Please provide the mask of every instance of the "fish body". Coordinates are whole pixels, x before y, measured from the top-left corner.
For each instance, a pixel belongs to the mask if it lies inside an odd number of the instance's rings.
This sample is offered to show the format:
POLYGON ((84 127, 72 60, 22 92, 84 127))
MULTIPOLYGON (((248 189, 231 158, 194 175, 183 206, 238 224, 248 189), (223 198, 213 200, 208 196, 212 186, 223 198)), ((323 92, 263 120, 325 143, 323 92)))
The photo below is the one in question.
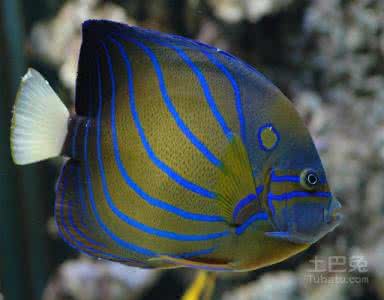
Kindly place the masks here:
POLYGON ((36 131, 44 127, 36 121, 36 129, 23 123, 23 106, 28 107, 26 96, 37 90, 32 96, 51 95, 51 107, 59 107, 58 101, 37 72, 31 69, 22 82, 15 108, 11 138, 13 155, 16 163, 23 164, 59 155, 68 158, 62 169, 56 192, 55 217, 61 236, 73 247, 90 255, 144 268, 171 268, 183 266, 216 271, 241 271, 255 269, 278 262, 303 250, 337 226, 341 217, 337 212, 341 205, 331 195, 320 159, 309 134, 290 101, 268 80, 253 68, 228 53, 192 40, 113 22, 92 20, 84 23, 76 89, 76 114, 70 115, 61 109, 51 109, 59 117, 50 133, 51 139, 44 154, 38 155, 28 147, 32 144, 18 138, 27 136, 32 142, 44 145, 36 131))

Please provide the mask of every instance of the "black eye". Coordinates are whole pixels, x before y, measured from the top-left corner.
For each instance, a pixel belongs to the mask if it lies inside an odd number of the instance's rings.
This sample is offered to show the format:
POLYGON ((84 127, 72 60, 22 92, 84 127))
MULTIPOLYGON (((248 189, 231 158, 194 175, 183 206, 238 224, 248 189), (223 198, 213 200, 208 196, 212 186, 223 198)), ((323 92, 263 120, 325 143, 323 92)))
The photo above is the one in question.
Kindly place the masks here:
POLYGON ((304 170, 302 173, 301 179, 301 183, 304 188, 308 190, 312 190, 319 184, 320 180, 318 176, 314 171, 310 170, 304 170))
POLYGON ((306 183, 309 185, 313 186, 317 184, 319 180, 318 176, 314 173, 310 173, 306 175, 306 183))

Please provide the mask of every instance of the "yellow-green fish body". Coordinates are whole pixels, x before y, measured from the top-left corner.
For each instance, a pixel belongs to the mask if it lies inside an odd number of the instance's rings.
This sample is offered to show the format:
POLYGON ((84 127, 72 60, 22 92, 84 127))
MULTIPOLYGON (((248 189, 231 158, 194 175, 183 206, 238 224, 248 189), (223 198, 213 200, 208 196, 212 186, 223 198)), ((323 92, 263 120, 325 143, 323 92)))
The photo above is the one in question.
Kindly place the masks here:
MULTIPOLYGON (((90 255, 145 268, 168 268, 184 266, 217 271, 254 269, 275 263, 305 249, 335 227, 341 218, 336 212, 340 205, 330 192, 319 157, 309 134, 289 100, 271 83, 251 67, 225 52, 192 40, 107 21, 86 21, 83 26, 83 42, 80 55, 76 95, 76 114, 70 116, 61 109, 48 108, 60 106, 55 98, 44 112, 60 116, 49 132, 46 153, 40 156, 29 148, 32 143, 45 144, 36 138, 43 125, 27 126, 23 123, 28 93, 35 90, 54 98, 37 71, 30 71, 23 81, 15 108, 12 141, 14 160, 21 164, 61 155, 69 158, 62 170, 58 183, 55 216, 61 235, 71 246, 90 255), (30 139, 19 140, 21 135, 30 139)), ((43 108, 32 115, 42 114, 43 108)))

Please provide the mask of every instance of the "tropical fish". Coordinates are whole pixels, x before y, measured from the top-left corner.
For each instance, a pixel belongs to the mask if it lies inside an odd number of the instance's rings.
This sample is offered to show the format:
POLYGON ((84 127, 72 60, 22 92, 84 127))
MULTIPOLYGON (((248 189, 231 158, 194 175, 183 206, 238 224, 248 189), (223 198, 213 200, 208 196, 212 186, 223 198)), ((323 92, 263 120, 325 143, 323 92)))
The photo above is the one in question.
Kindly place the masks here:
POLYGON ((186 267, 217 271, 242 271, 255 269, 281 261, 307 248, 337 226, 341 219, 340 204, 331 194, 322 164, 310 135, 292 104, 277 87, 251 66, 224 51, 189 39, 104 20, 88 20, 83 25, 83 37, 78 66, 75 113, 70 113, 50 86, 37 71, 30 69, 22 80, 14 109, 11 132, 11 149, 15 163, 22 165, 60 156, 66 159, 56 186, 55 219, 62 238, 71 246, 89 255, 144 268, 165 268, 186 267))

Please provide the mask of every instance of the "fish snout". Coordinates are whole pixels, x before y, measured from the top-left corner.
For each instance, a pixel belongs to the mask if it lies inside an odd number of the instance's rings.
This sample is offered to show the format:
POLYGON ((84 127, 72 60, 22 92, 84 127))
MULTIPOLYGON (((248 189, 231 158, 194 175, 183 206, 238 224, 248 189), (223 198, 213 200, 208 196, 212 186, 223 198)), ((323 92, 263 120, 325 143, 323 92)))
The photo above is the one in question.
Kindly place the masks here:
POLYGON ((300 244, 305 243, 312 244, 316 242, 329 232, 334 230, 339 225, 343 219, 343 215, 340 211, 342 206, 338 200, 332 197, 327 208, 322 208, 316 205, 302 204, 295 207, 291 207, 291 210, 286 215, 285 219, 286 223, 285 226, 279 226, 279 228, 275 228, 275 232, 266 232, 266 236, 287 240, 291 242, 300 244))
POLYGON ((324 216, 327 224, 332 224, 337 223, 336 226, 340 224, 344 216, 343 215, 341 212, 342 205, 340 203, 336 198, 332 198, 330 202, 330 204, 328 208, 324 210, 324 216))

